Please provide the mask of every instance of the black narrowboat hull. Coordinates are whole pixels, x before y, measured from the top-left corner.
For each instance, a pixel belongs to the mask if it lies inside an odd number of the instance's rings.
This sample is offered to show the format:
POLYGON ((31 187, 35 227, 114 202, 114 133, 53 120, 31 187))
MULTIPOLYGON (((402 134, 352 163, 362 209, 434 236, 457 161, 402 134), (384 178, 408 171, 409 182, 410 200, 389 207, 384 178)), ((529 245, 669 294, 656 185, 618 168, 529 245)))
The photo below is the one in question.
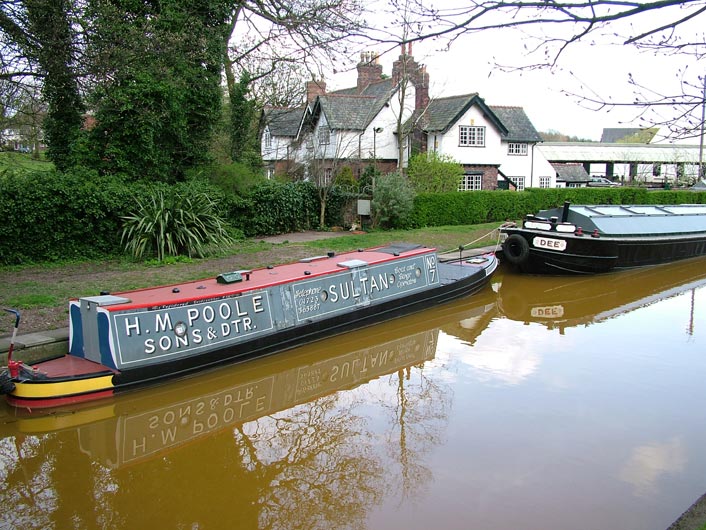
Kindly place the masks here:
POLYGON ((661 264, 706 255, 706 235, 642 237, 603 237, 595 238, 590 235, 556 234, 518 228, 503 230, 507 235, 502 247, 503 251, 502 258, 523 273, 536 274, 596 274, 661 264))
POLYGON ((706 205, 696 204, 668 205, 572 205, 567 201, 563 207, 540 211, 537 215, 526 215, 521 227, 510 224, 501 228, 502 258, 521 272, 533 274, 594 274, 661 264, 706 255, 706 205))

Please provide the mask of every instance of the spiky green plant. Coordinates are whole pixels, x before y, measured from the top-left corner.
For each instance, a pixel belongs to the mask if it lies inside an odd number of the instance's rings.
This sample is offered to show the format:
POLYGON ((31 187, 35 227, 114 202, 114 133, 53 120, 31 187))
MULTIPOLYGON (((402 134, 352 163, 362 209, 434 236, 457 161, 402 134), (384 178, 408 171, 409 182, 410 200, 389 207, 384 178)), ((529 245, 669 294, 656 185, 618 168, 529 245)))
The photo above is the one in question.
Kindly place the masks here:
POLYGON ((122 241, 127 252, 138 258, 155 257, 162 262, 167 256, 185 255, 191 257, 202 257, 206 255, 209 248, 214 245, 231 245, 233 241, 228 232, 226 223, 219 215, 215 204, 205 193, 196 191, 186 192, 175 192, 167 196, 163 190, 158 190, 148 200, 137 200, 137 210, 129 215, 123 217, 122 241))

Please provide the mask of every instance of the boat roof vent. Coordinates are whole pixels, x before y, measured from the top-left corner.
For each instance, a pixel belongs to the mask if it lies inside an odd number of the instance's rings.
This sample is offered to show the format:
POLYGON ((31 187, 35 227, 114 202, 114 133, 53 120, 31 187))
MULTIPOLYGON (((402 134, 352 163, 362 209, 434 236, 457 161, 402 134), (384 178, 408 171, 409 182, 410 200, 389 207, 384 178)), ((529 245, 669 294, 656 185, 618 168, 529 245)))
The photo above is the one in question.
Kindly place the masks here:
POLYGON ((132 301, 129 299, 124 297, 112 295, 100 295, 98 296, 81 297, 80 300, 85 301, 92 305, 101 306, 99 307, 116 305, 129 303, 132 301))
POLYGON ((247 281, 252 271, 250 270, 237 270, 235 271, 219 274, 216 278, 217 283, 222 284, 227 284, 239 282, 243 281, 243 275, 247 281))
POLYGON ((337 265, 340 267, 351 269, 363 267, 367 266, 369 264, 365 260, 353 259, 348 261, 340 262, 337 265))

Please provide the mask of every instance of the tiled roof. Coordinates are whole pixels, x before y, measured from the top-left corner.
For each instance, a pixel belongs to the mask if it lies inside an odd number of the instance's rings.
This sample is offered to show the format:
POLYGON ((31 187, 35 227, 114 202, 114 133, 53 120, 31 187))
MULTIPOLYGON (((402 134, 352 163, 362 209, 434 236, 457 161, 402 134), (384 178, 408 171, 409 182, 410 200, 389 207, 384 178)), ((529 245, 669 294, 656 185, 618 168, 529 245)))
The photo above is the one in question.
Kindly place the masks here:
MULTIPOLYGON (((333 130, 364 130, 375 115, 382 107, 384 103, 378 98, 367 96, 326 95, 318 97, 318 103, 327 120, 329 128, 333 130)), ((315 105, 314 114, 316 114, 317 107, 315 105)))
POLYGON ((466 110, 470 107, 474 100, 479 97, 477 93, 441 98, 432 99, 424 113, 422 122, 425 132, 444 132, 456 122, 466 110))
POLYGON ((505 126, 508 132, 502 139, 513 142, 541 142, 542 138, 532 124, 522 107, 512 106, 491 106, 489 107, 505 126))
POLYGON ((371 83, 365 87, 360 93, 357 87, 353 87, 330 92, 329 94, 340 95, 347 95, 352 96, 356 95, 363 96, 384 97, 392 91, 393 87, 391 78, 387 78, 371 83))
POLYGON ((557 173, 557 180, 565 182, 587 182, 591 179, 589 175, 582 164, 559 164, 553 163, 552 166, 557 173))
POLYGON ((284 136, 295 137, 298 133, 305 107, 293 108, 277 108, 269 107, 264 109, 265 120, 270 130, 270 134, 274 136, 284 136))

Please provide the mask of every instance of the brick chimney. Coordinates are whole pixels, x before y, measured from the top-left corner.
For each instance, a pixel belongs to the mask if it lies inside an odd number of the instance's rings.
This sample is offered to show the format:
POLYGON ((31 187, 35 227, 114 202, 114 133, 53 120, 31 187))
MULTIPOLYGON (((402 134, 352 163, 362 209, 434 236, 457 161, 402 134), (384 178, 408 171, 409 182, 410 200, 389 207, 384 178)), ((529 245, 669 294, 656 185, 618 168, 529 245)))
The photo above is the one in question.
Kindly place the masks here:
POLYGON ((382 80, 382 66, 379 62, 379 55, 375 52, 362 52, 360 61, 357 66, 358 77, 357 82, 357 89, 359 93, 372 83, 382 80))
POLYGON ((412 55, 412 44, 408 43, 407 51, 402 43, 400 47, 401 49, 399 59, 393 63, 392 74, 392 82, 397 85, 405 76, 415 88, 416 97, 415 104, 415 110, 423 110, 429 105, 429 74, 427 73, 425 65, 421 65, 415 61, 412 55))
POLYGON ((313 80, 306 82, 306 93, 307 103, 311 103, 319 96, 326 95, 326 85, 325 81, 313 79, 313 80))

